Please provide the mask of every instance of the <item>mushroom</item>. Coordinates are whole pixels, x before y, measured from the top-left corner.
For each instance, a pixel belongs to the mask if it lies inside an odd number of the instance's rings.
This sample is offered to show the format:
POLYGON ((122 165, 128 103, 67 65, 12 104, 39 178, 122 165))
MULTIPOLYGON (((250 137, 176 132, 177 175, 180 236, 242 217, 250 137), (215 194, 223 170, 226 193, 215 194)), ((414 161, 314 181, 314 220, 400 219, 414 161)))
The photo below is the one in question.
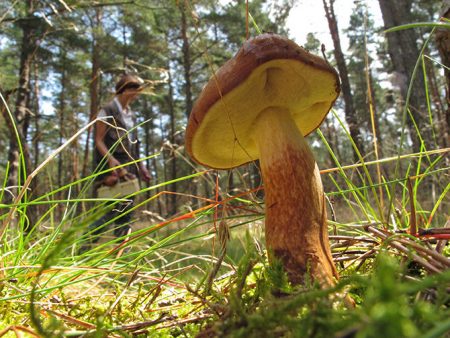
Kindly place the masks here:
POLYGON ((307 274, 322 286, 330 286, 338 276, 332 258, 328 239, 326 209, 322 184, 319 171, 313 155, 304 137, 314 131, 321 124, 340 92, 338 73, 323 59, 310 53, 286 38, 273 34, 263 34, 245 42, 237 54, 220 68, 203 89, 195 103, 190 116, 186 132, 186 148, 191 157, 200 164, 217 169, 229 169, 259 159, 260 163, 265 193, 266 216, 265 223, 265 237, 270 261, 280 260, 292 284, 302 284, 307 274))

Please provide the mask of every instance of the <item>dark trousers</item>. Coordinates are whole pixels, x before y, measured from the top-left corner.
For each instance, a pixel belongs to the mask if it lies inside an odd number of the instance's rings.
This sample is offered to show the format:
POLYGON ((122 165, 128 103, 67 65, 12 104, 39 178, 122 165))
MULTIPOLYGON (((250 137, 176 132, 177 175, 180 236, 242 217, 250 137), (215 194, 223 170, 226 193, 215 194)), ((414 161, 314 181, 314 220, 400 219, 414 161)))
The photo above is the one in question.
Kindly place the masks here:
POLYGON ((125 236, 130 228, 130 224, 132 219, 132 213, 130 210, 133 206, 133 199, 132 201, 121 203, 115 203, 111 202, 104 205, 110 210, 100 218, 94 222, 89 226, 89 231, 91 236, 90 241, 92 243, 96 243, 99 239, 102 233, 104 233, 113 223, 114 229, 114 236, 119 237, 125 236), (112 222, 109 222, 114 219, 116 219, 112 222), (108 225, 104 224, 108 223, 108 225))

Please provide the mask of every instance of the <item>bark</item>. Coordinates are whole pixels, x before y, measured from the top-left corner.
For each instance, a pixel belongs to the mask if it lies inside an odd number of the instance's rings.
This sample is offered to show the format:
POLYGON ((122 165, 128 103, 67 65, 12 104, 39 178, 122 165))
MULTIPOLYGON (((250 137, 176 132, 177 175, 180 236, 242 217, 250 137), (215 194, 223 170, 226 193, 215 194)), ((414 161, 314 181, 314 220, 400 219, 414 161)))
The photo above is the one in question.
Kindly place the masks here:
MULTIPOLYGON (((163 182, 167 182, 169 180, 167 164, 168 161, 167 156, 167 152, 163 147, 162 151, 163 175, 163 182)), ((162 206, 163 208, 163 212, 162 210, 161 215, 165 215, 166 216, 168 214, 170 201, 169 200, 170 197, 169 194, 165 194, 164 205, 162 206)), ((164 140, 166 139, 166 135, 165 132, 166 128, 163 124, 163 120, 161 117, 159 120, 159 128, 161 131, 161 139, 164 140)))
MULTIPOLYGON (((444 146, 448 147, 450 143, 450 69, 450 29, 438 29, 436 32, 436 43, 438 48, 442 63, 446 68, 444 68, 444 72, 446 81, 446 104, 444 118, 440 119, 439 124, 440 129, 442 129, 444 141, 444 146)), ((442 9, 441 13, 441 17, 448 19, 450 19, 450 0, 444 0, 442 9)))
MULTIPOLYGON (((324 124, 325 127, 323 128, 326 139, 330 141, 329 144, 332 151, 336 156, 338 158, 342 158, 340 154, 339 145, 339 139, 338 134, 335 127, 331 124, 330 123, 329 119, 325 119, 324 124)), ((328 158, 329 164, 325 166, 330 168, 336 165, 336 164, 333 157, 331 153, 328 153, 328 158)))
MULTIPOLYGON (((9 187, 19 186, 23 183, 27 175, 27 170, 31 170, 31 160, 27 140, 28 126, 27 121, 30 110, 30 79, 31 69, 39 41, 37 36, 38 30, 42 24, 41 19, 33 15, 36 1, 32 0, 28 0, 26 4, 27 13, 27 17, 23 19, 19 19, 18 22, 22 30, 22 34, 19 75, 19 83, 15 105, 14 116, 14 122, 17 128, 17 136, 12 128, 10 128, 11 134, 9 146, 8 159, 10 165, 10 169, 7 184, 9 187), (23 154, 23 164, 21 160, 19 142, 21 143, 23 154)), ((28 210, 27 215, 31 223, 34 217, 28 210)), ((12 195, 6 194, 7 202, 11 202, 12 195)), ((25 226, 27 231, 29 224, 25 226)))
MULTIPOLYGON (((440 82, 436 73, 436 69, 433 62, 427 59, 426 58, 425 63, 430 99, 432 105, 432 110, 435 114, 433 128, 433 135, 435 143, 442 148, 446 148, 450 146, 449 134, 448 130, 448 126, 445 119, 446 111, 448 104, 444 104, 444 97, 441 97, 441 93, 440 82)), ((425 53, 430 56, 430 51, 426 49, 425 53)))
MULTIPOLYGON (((73 141, 71 148, 72 148, 71 155, 71 163, 70 167, 71 171, 71 174, 69 178, 71 182, 75 182, 80 179, 79 162, 79 142, 78 138, 73 141)), ((78 120, 76 114, 69 114, 69 124, 72 128, 71 129, 70 135, 73 135, 80 129, 78 120)), ((80 183, 73 187, 73 196, 77 196, 82 187, 80 183)), ((78 207, 81 213, 83 203, 79 203, 78 207)))
MULTIPOLYGON (((175 123, 176 119, 174 105, 174 97, 173 80, 171 74, 170 68, 169 67, 168 75, 168 84, 169 90, 167 98, 167 102, 169 114, 170 134, 168 135, 170 144, 170 149, 169 147, 170 154, 170 158, 169 160, 171 164, 170 169, 170 179, 175 179, 177 176, 177 162, 176 155, 174 149, 176 145, 175 139, 176 127, 175 123)), ((170 194, 169 201, 170 199, 168 210, 172 215, 176 213, 177 205, 177 199, 175 194, 170 194)), ((177 183, 173 182, 170 187, 171 192, 177 192, 177 183)))
MULTIPOLYGON (((372 108, 374 123, 375 133, 373 136, 376 140, 376 144, 378 155, 378 159, 383 157, 382 137, 380 128, 381 124, 381 116, 378 115, 377 110, 377 105, 376 107, 374 88, 375 88, 373 80, 372 72, 369 64, 367 72, 367 77, 368 87, 367 89, 368 103, 372 108)), ((375 143, 374 146, 375 148, 375 143)))
MULTIPOLYGON (((147 156, 149 155, 151 151, 150 147, 153 143, 153 134, 151 133, 152 121, 152 116, 153 114, 151 108, 148 104, 148 100, 147 99, 143 99, 143 106, 144 112, 143 110, 144 117, 148 122, 144 124, 143 129, 144 127, 145 145, 144 143, 145 151, 145 155, 147 156)), ((146 165, 149 170, 150 174, 152 172, 150 164, 150 159, 146 159, 146 165)), ((151 196, 150 191, 148 191, 146 195, 147 199, 151 196)), ((150 182, 146 183, 147 188, 148 187, 150 186, 150 182)))
POLYGON ((34 160, 34 167, 38 167, 40 158, 39 155, 39 149, 41 137, 40 125, 39 120, 40 113, 39 98, 40 93, 39 92, 39 73, 37 63, 34 66, 34 97, 35 101, 33 105, 35 113, 34 124, 35 133, 33 138, 34 160))
MULTIPOLYGON (((144 108, 145 116, 146 120, 150 120, 144 125, 145 135, 145 147, 146 155, 152 154, 156 153, 157 149, 155 149, 156 138, 155 137, 155 115, 153 109, 153 107, 148 105, 148 100, 144 100, 144 108)), ((155 155, 152 159, 147 159, 146 164, 149 170, 152 177, 153 182, 148 183, 147 186, 149 186, 152 184, 156 184, 159 180, 158 163, 155 155)), ((162 198, 157 198, 157 209, 159 214, 162 215, 163 213, 162 198)), ((147 193, 147 198, 149 198, 153 193, 149 191, 147 193)), ((158 193, 162 190, 160 188, 156 189, 156 193, 158 193)))
MULTIPOLYGON (((123 66, 125 70, 128 62, 128 53, 129 49, 127 37, 127 28, 125 23, 122 23, 122 31, 123 49, 122 47, 123 65, 123 66)), ((121 15, 124 17, 126 14, 122 8, 121 13, 121 15)))
MULTIPOLYGON (((4 105, 3 100, 1 100, 0 103, 1 103, 0 107, 1 113, 6 124, 8 131, 9 129, 10 136, 9 134, 10 139, 16 137, 15 135, 14 128, 14 124, 18 124, 15 122, 14 115, 13 117, 14 121, 12 121, 9 115, 7 110, 7 106, 4 105)), ((9 106, 10 97, 17 91, 16 89, 12 90, 6 90, 8 91, 2 90, 4 89, 0 87, 0 91, 6 104, 9 106)))
MULTIPOLYGON (((348 72, 344 56, 341 46, 337 21, 334 11, 334 0, 323 0, 323 3, 334 47, 334 54, 341 80, 341 88, 345 105, 345 118, 348 125, 350 134, 361 154, 364 156, 364 150, 362 136, 359 128, 357 116, 354 106, 348 74, 348 72)), ((359 162, 359 159, 356 152, 354 152, 354 160, 359 162)))
MULTIPOLYGON (((406 100, 409 86, 412 86, 412 94, 409 101, 409 109, 418 127, 427 148, 432 149, 430 126, 427 120, 427 112, 424 82, 422 69, 419 66, 414 80, 412 77, 415 65, 420 55, 418 44, 418 37, 414 29, 408 29, 386 34, 388 45, 388 51, 393 67, 396 76, 399 80, 400 94, 404 103, 406 100)), ((387 29, 404 24, 414 22, 411 12, 412 0, 379 0, 385 28, 387 29)), ((419 152, 421 148, 421 142, 416 131, 412 120, 408 117, 407 121, 412 142, 414 152, 419 152)))
MULTIPOLYGON (((102 18, 102 9, 99 7, 95 7, 95 17, 91 21, 92 40, 91 51, 91 61, 92 65, 91 72, 91 78, 89 92, 90 90, 90 112, 89 121, 93 121, 97 116, 99 105, 100 70, 100 56, 99 35, 98 31, 101 26, 102 18)), ((90 142, 92 131, 92 127, 87 130, 87 136, 85 145, 82 175, 84 178, 87 174, 90 149, 90 142)))
POLYGON ((235 187, 234 182, 234 173, 231 169, 228 173, 227 182, 227 188, 226 193, 233 195, 234 195, 235 192, 234 191, 235 187))
POLYGON ((189 115, 192 109, 193 101, 192 96, 191 64, 192 66, 191 52, 191 48, 187 33, 188 24, 186 17, 186 7, 185 2, 180 1, 181 23, 182 49, 182 60, 184 72, 184 79, 185 83, 184 86, 185 94, 186 114, 187 120, 189 117, 189 115))
MULTIPOLYGON (((33 119, 29 122, 33 122, 34 128, 34 133, 31 141, 30 148, 30 152, 32 152, 32 161, 31 165, 35 168, 39 165, 40 158, 39 155, 41 134, 40 129, 40 113, 39 98, 40 94, 39 87, 39 66, 37 63, 33 63, 33 72, 32 76, 33 78, 33 82, 32 87, 33 89, 30 101, 30 105, 34 114, 33 119)), ((39 189, 42 184, 43 183, 36 179, 31 181, 30 185, 30 189, 34 196, 40 196, 40 192, 39 189)), ((33 217, 37 217, 42 214, 43 206, 36 205, 32 207, 33 212, 28 214, 33 217)), ((33 219, 32 222, 34 224, 35 219, 33 219)))
MULTIPOLYGON (((184 73, 184 81, 185 103, 185 114, 188 121, 189 117, 193 104, 191 72, 192 59, 191 56, 191 48, 187 32, 188 30, 188 24, 186 16, 187 7, 185 1, 179 1, 179 8, 181 15, 181 27, 182 49, 182 62, 184 73)), ((194 196, 198 195, 198 185, 195 179, 191 188, 191 192, 194 196)), ((201 207, 198 199, 193 201, 194 206, 197 208, 201 207)))
MULTIPOLYGON (((65 112, 66 108, 66 103, 65 105, 66 97, 66 81, 67 77, 66 68, 66 52, 63 50, 61 50, 61 57, 60 61, 62 66, 62 71, 60 84, 61 88, 59 95, 59 138, 58 142, 60 147, 63 144, 66 130, 65 112)), ((58 157, 58 164, 57 183, 58 187, 63 186, 63 182, 65 182, 66 175, 66 171, 64 167, 64 162, 65 154, 61 153, 58 157)), ((64 205, 61 204, 57 207, 61 218, 63 213, 64 205)), ((59 193, 59 198, 64 199, 65 190, 59 193)))
MULTIPOLYGON (((250 185, 253 189, 257 189, 261 187, 263 184, 261 176, 260 160, 257 160, 250 164, 251 172, 251 180, 250 185)), ((255 196, 260 199, 264 198, 264 189, 260 189, 255 192, 255 196)))

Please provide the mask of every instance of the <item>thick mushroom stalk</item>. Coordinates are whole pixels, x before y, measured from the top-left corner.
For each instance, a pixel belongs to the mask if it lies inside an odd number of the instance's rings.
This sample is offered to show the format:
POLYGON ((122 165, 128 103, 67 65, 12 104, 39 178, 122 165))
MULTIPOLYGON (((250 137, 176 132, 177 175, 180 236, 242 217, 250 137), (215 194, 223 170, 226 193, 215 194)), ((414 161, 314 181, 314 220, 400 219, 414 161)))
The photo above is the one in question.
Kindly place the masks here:
POLYGON ((265 192, 266 216, 265 226, 266 242, 270 258, 280 259, 292 284, 301 284, 307 274, 323 286, 329 286, 333 284, 337 273, 332 261, 328 239, 324 195, 319 171, 311 151, 303 136, 287 110, 279 107, 269 107, 258 116, 255 131, 253 135, 258 147, 265 192))

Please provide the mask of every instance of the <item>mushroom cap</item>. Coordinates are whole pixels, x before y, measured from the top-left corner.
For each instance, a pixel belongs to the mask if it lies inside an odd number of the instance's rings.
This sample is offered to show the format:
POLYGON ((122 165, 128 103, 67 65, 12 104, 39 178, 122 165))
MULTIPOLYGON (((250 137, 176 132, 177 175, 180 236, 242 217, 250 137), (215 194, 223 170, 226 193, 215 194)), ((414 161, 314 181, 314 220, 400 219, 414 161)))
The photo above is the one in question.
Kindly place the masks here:
POLYGON ((197 99, 191 112, 186 131, 186 148, 191 157, 200 164, 217 169, 229 169, 260 158, 255 139, 255 124, 259 115, 267 109, 281 109, 289 111, 301 133, 306 136, 320 126, 340 92, 340 84, 337 72, 323 59, 308 52, 289 39, 273 34, 262 34, 253 39, 247 40, 235 56, 224 64, 210 79, 197 99))

